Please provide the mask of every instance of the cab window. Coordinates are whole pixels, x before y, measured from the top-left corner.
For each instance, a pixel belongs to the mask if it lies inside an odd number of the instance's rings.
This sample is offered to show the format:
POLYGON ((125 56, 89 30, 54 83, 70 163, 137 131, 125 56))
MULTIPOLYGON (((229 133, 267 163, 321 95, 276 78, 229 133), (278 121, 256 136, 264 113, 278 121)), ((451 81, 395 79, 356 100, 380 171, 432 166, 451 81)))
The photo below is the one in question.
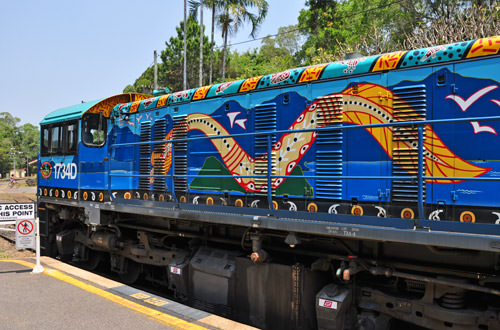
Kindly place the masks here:
POLYGON ((51 138, 49 152, 52 154, 61 154, 62 152, 62 126, 55 126, 51 128, 51 138))
POLYGON ((42 130, 42 134, 41 141, 42 139, 41 148, 41 153, 43 156, 49 154, 50 138, 50 132, 49 128, 45 127, 43 127, 42 130))
POLYGON ((107 123, 106 119, 101 113, 97 114, 93 113, 89 113, 84 115, 82 119, 82 139, 83 143, 87 146, 94 147, 99 147, 104 145, 106 141, 107 123))
POLYGON ((73 124, 67 126, 66 129, 67 145, 67 149, 68 153, 72 154, 76 154, 78 142, 78 133, 77 135, 78 128, 77 123, 73 123, 73 124))
POLYGON ((59 123, 42 126, 41 131, 41 156, 56 155, 73 155, 77 153, 78 135, 78 122, 76 121, 59 123))

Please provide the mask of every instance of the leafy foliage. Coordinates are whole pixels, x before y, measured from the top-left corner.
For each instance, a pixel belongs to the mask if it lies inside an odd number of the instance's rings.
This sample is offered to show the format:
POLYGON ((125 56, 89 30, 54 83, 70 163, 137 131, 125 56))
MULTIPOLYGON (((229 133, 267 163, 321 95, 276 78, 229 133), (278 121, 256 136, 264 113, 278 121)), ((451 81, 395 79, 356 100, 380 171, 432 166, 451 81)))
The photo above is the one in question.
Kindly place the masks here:
POLYGON ((228 78, 235 80, 283 71, 290 68, 297 66, 298 64, 294 55, 300 47, 299 42, 300 38, 298 30, 296 26, 288 26, 279 28, 278 35, 274 37, 268 36, 263 39, 261 48, 249 50, 240 54, 237 51, 230 53, 228 64, 228 78))
POLYGON ((309 9, 302 10, 298 19, 300 31, 307 35, 307 40, 304 44, 298 56, 304 64, 315 64, 326 60, 329 61, 341 59, 345 53, 354 52, 360 52, 366 55, 386 52, 399 49, 402 43, 404 34, 410 31, 416 22, 414 17, 400 5, 408 0, 393 1, 389 0, 350 0, 338 2, 333 0, 310 0, 305 4, 309 4, 309 9))
MULTIPOLYGON (((40 135, 38 127, 31 124, 25 124, 21 126, 18 126, 20 119, 7 112, 0 112, 0 173, 5 173, 13 168, 13 162, 15 157, 17 168, 26 168, 26 160, 30 161, 36 159, 39 148, 39 137, 40 135)), ((29 171, 31 174, 36 169, 32 166, 29 171)))
POLYGON ((310 8, 302 10, 298 19, 300 31, 306 35, 307 39, 297 56, 302 63, 307 65, 343 59, 344 54, 351 52, 359 52, 366 56, 410 48, 421 48, 458 41, 495 35, 498 33, 500 22, 498 2, 485 0, 347 0, 343 1, 325 0, 310 0, 305 3, 310 8))
MULTIPOLYGON (((160 55, 162 62, 158 64, 158 83, 162 88, 167 87, 174 91, 182 90, 183 86, 183 71, 184 22, 182 20, 176 29, 177 37, 171 37, 166 43, 166 48, 162 51, 160 55)), ((188 89, 198 87, 199 64, 198 66, 200 45, 200 28, 194 16, 190 15, 187 21, 187 87, 188 89)), ((151 93, 154 77, 154 71, 153 67, 149 67, 145 71, 133 84, 125 87, 124 92, 132 92, 151 93)), ((203 71, 204 76, 207 76, 209 67, 210 44, 207 37, 203 37, 203 52, 204 56, 203 71)), ((215 58, 217 61, 220 57, 220 52, 215 51, 215 58)))
MULTIPOLYGON (((245 78, 282 71, 290 68, 340 60, 348 53, 357 52, 367 56, 411 48, 420 48, 463 40, 496 35, 500 29, 500 7, 497 1, 489 0, 307 0, 305 9, 301 10, 297 26, 280 27, 277 36, 264 38, 260 47, 243 52, 227 50, 226 59, 223 50, 216 51, 215 56, 216 67, 221 67, 224 72, 215 72, 214 83, 222 82, 225 74, 229 80, 245 78)), ((257 28, 262 22, 267 11, 267 1, 221 0, 204 0, 203 4, 212 11, 213 16, 218 23, 224 40, 231 32, 237 32, 238 27, 245 22, 251 23, 253 28, 257 28)), ((180 90, 182 78, 182 28, 178 28, 176 37, 171 37, 161 58, 165 62, 160 65, 160 83, 175 90, 180 90)), ((193 17, 188 22, 188 79, 190 88, 195 87, 199 55, 199 27, 193 17)), ((135 83, 126 87, 127 91, 134 89, 138 91, 144 86, 149 86, 153 80, 152 69, 147 69, 135 83)), ((204 40, 204 71, 206 71, 206 45, 204 40)), ((192 0, 192 8, 196 8, 198 1, 192 0)), ((226 39, 222 48, 225 49, 226 39)))
MULTIPOLYGON (((183 40, 184 36, 184 22, 180 22, 180 26, 177 29, 177 37, 171 37, 166 44, 166 49, 161 52, 162 65, 159 68, 159 84, 168 87, 173 90, 181 90, 182 86, 183 48, 184 44, 183 40)), ((200 31, 200 27, 194 16, 189 16, 187 23, 187 87, 188 89, 198 87, 199 66, 197 64, 199 59, 200 31)), ((208 38, 204 35, 203 48, 204 59, 209 57, 210 49, 208 38)), ((203 65, 204 75, 208 73, 208 60, 205 60, 203 65)))
POLYGON ((426 46, 444 44, 477 38, 497 35, 500 30, 500 4, 496 1, 467 1, 461 2, 459 6, 453 1, 443 1, 443 6, 429 6, 427 18, 417 25, 412 32, 405 35, 405 46, 412 48, 424 47, 426 46))
POLYGON ((125 93, 132 92, 145 93, 147 94, 152 92, 153 86, 154 76, 153 67, 150 67, 146 69, 146 70, 134 83, 133 85, 127 85, 123 91, 125 93))
POLYGON ((222 59, 222 81, 225 82, 225 75, 227 51, 227 40, 229 35, 235 34, 242 25, 246 22, 250 22, 252 28, 250 36, 255 37, 255 33, 267 14, 268 4, 266 0, 224 0, 218 13, 216 19, 222 33, 222 38, 224 39, 224 43, 222 59), (257 13, 250 12, 250 9, 256 9, 257 13))

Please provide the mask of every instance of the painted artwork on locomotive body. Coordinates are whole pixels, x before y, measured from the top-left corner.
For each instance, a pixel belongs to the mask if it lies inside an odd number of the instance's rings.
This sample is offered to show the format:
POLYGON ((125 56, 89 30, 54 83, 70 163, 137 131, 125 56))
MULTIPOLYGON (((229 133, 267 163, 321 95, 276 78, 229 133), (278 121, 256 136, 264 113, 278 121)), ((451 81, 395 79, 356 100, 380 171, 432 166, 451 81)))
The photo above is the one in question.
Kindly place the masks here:
MULTIPOLYGON (((332 132, 306 131, 336 125, 353 125, 384 124, 413 120, 465 118, 497 115, 494 110, 500 110, 499 84, 494 80, 463 76, 445 67, 435 71, 423 70, 414 73, 415 80, 402 80, 388 87, 375 83, 379 77, 364 77, 366 81, 349 82, 344 88, 336 90, 331 86, 340 86, 343 82, 332 82, 317 91, 330 91, 310 99, 303 96, 305 87, 285 88, 268 99, 263 96, 246 108, 237 97, 208 106, 192 107, 185 114, 179 106, 177 123, 168 109, 136 112, 122 111, 133 104, 121 105, 121 112, 130 114, 130 120, 121 122, 121 128, 133 131, 140 135, 142 123, 152 124, 155 132, 155 120, 164 119, 169 123, 168 132, 162 138, 170 141, 179 130, 189 138, 201 136, 227 136, 223 139, 199 140, 187 142, 185 155, 189 155, 186 166, 187 180, 183 201, 196 203, 202 200, 212 203, 217 194, 252 196, 266 195, 267 179, 251 177, 264 174, 267 170, 267 145, 256 137, 242 135, 259 131, 259 109, 273 108, 275 122, 273 130, 282 131, 274 137, 271 148, 272 162, 272 187, 275 197, 307 199, 311 202, 326 200, 349 201, 355 198, 360 202, 382 202, 390 200, 390 196, 379 196, 384 187, 391 187, 391 182, 385 179, 365 181, 360 185, 352 180, 337 180, 343 185, 343 189, 320 191, 327 186, 334 186, 337 181, 331 175, 370 175, 389 176, 399 169, 410 175, 415 175, 417 168, 417 130, 409 126, 397 127, 388 126, 344 131, 338 130, 333 131, 340 143, 331 142, 332 132), (329 158, 329 166, 336 166, 337 170, 323 171, 320 157, 325 153, 337 153, 341 157, 336 163, 329 158), (321 184, 321 174, 329 176, 326 184, 321 184), (422 113, 420 102, 425 102, 427 110, 422 113), (433 88, 439 79, 442 88, 433 88), (327 136, 326 141, 316 141, 323 135, 327 136), (459 91, 452 92, 451 81, 455 87, 459 91), (214 178, 218 175, 233 176, 224 178, 214 178), (303 132, 285 132, 293 130, 307 130, 303 132)), ((466 179, 483 176, 494 176, 500 172, 495 151, 487 147, 497 137, 498 123, 480 123, 472 122, 437 125, 425 125, 424 159, 426 176, 440 179, 427 178, 427 201, 432 204, 438 198, 453 204, 450 191, 460 196, 460 203, 469 204, 476 196, 486 205, 495 201, 487 196, 496 187, 496 183, 472 181, 466 179)), ((150 174, 168 175, 172 169, 172 143, 166 143, 160 148, 154 148, 149 156, 150 174)), ((153 191, 156 177, 150 177, 148 188, 153 191)), ((296 205, 287 201, 285 207, 296 209, 296 205)), ((237 204, 246 204, 236 198, 237 204)))
MULTIPOLYGON (((500 49, 500 36, 410 51, 405 51, 289 70, 279 73, 202 87, 146 99, 142 97, 98 112, 108 119, 108 138, 103 152, 102 170, 93 170, 92 156, 98 151, 81 145, 75 159, 87 158, 88 176, 79 178, 79 192, 110 195, 104 198, 131 198, 238 206, 267 207, 268 185, 268 166, 273 177, 270 182, 275 209, 396 216, 413 217, 414 211, 406 207, 417 203, 416 181, 407 178, 418 173, 418 131, 415 125, 391 126, 398 123, 433 120, 424 126, 424 201, 432 218, 439 219, 441 205, 459 207, 459 212, 468 211, 468 207, 484 208, 498 205, 495 196, 499 182, 473 179, 498 177, 500 172, 499 151, 491 146, 498 144, 499 123, 472 120, 453 123, 439 123, 435 121, 495 116, 500 113, 500 74, 490 68, 498 66, 498 53, 500 49), (168 141, 184 138, 192 140, 172 143, 148 143, 152 141, 168 141), (358 129, 359 125, 382 125, 358 129)), ((45 186, 58 186, 55 181, 46 180, 45 186)), ((46 165, 41 173, 47 175, 49 169, 46 165)))
POLYGON ((381 329, 393 324, 433 328, 469 328, 472 323, 483 329, 498 328, 498 289, 500 234, 500 147, 500 36, 411 51, 380 55, 298 69, 153 97, 128 93, 113 96, 113 106, 103 100, 75 105, 47 115, 41 125, 41 145, 38 184, 41 244, 47 254, 82 264, 88 268, 105 267, 127 283, 149 281, 182 302, 214 312, 221 311, 260 328, 354 328, 363 323, 381 329), (254 319, 271 321, 252 324, 254 319))
MULTIPOLYGON (((355 85, 339 93, 319 97, 303 110, 287 130, 292 131, 322 128, 337 123, 344 123, 358 125, 387 124, 398 121, 393 116, 391 104, 400 101, 399 97, 381 85, 365 83, 355 85)), ((222 135, 229 136, 221 141, 215 139, 211 140, 227 170, 244 191, 263 193, 267 192, 267 184, 257 184, 251 176, 256 175, 255 164, 260 161, 267 162, 268 152, 254 159, 236 141, 228 130, 212 116, 199 113, 193 113, 186 116, 183 122, 177 125, 185 125, 187 132, 198 130, 206 136, 222 135)), ((475 165, 458 157, 439 138, 430 125, 426 125, 426 140, 424 144, 424 153, 427 176, 446 177, 475 177, 483 175, 491 169, 475 165)), ((274 178, 271 189, 276 189, 283 184, 311 147, 320 133, 311 131, 282 134, 279 140, 272 145, 273 163, 273 171, 284 178, 274 178)), ((395 141, 393 146, 393 126, 366 129, 392 160, 394 149, 417 150, 415 133, 405 127, 399 130, 407 131, 410 136, 408 140, 395 141)), ((164 175, 170 171, 172 159, 172 145, 168 143, 163 152, 153 152, 150 162, 153 166, 156 159, 164 159, 164 175)), ((245 131, 247 119, 237 119, 244 109, 238 111, 226 113, 232 130, 236 124, 245 131)), ((499 87, 491 84, 475 93, 467 100, 471 104, 483 95, 499 87)), ((496 134, 495 129, 489 126, 482 126, 475 122, 471 122, 475 134, 482 132, 496 134)), ((420 120, 424 120, 409 104, 405 104, 406 115, 420 120)), ((456 183, 464 181, 455 179, 429 179, 428 182, 437 183, 456 183)), ((456 95, 448 95, 447 98, 453 99, 461 106, 468 103, 456 95)), ((408 172, 416 171, 417 164, 413 163, 408 172)), ((171 140, 174 127, 164 139, 171 140)), ((396 160, 395 165, 402 166, 396 160)), ((491 101, 500 103, 497 99, 491 101)))

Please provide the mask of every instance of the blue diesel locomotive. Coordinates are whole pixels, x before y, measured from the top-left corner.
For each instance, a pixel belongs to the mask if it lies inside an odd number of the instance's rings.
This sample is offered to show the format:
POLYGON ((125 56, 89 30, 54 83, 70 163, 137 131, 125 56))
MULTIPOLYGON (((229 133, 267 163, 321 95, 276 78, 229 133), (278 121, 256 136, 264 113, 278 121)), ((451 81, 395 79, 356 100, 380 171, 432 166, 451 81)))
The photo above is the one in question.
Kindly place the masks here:
POLYGON ((166 292, 188 304, 267 329, 385 329, 401 321, 432 329, 500 329, 500 136, 500 36, 421 49, 357 58, 171 93, 151 95, 127 93, 54 111, 42 120, 38 183, 39 213, 44 254, 71 258, 92 268, 105 263, 128 284, 142 278, 163 286, 166 292))

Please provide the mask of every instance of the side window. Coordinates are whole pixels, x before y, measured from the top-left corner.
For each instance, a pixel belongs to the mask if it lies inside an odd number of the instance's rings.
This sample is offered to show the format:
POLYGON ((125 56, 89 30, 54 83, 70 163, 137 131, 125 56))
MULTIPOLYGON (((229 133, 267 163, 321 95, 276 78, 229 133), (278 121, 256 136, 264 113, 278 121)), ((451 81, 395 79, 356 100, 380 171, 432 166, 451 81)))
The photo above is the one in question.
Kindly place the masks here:
POLYGON ((85 114, 82 120, 82 139, 83 143, 87 146, 94 147, 99 147, 104 145, 106 141, 107 123, 106 119, 101 113, 97 114, 93 113, 85 114))
POLYGON ((77 132, 77 125, 78 124, 74 123, 69 125, 66 128, 66 153, 69 154, 76 154, 77 150, 78 137, 77 132))
POLYGON ((50 139, 49 132, 50 132, 49 128, 45 127, 42 128, 41 141, 41 155, 44 156, 48 155, 49 153, 50 139))
POLYGON ((72 122, 68 123, 61 123, 48 125, 42 127, 41 138, 41 156, 75 154, 77 153, 78 137, 78 126, 77 122, 72 122))
POLYGON ((62 130, 60 126, 55 126, 51 128, 51 137, 49 151, 50 154, 61 154, 62 152, 62 147, 61 149, 62 141, 62 130))

